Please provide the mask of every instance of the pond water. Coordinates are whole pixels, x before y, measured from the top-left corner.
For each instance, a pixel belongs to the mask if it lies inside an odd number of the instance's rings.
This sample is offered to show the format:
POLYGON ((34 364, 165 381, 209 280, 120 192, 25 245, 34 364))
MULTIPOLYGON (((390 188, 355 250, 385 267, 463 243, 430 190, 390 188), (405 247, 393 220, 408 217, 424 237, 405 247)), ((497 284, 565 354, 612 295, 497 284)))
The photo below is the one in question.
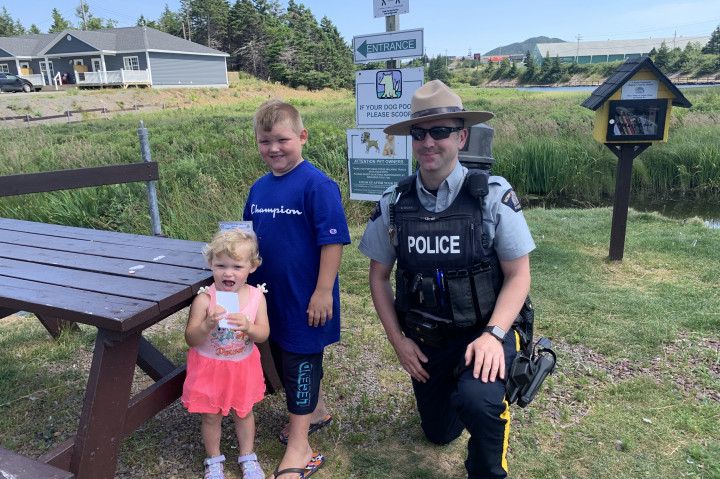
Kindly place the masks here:
MULTIPOLYGON (((563 87, 518 87, 517 90, 530 91, 548 92, 557 91, 586 91, 591 92, 595 90, 598 86, 567 86, 563 87)), ((704 84, 682 85, 674 85, 680 89, 690 88, 713 87, 720 86, 720 82, 719 84, 704 84)))
MULTIPOLYGON (((642 212, 656 212, 666 217, 682 220, 696 217, 702 219, 709 228, 720 228, 720 201, 712 201, 705 199, 658 199, 636 198, 630 197, 630 208, 642 212)), ((572 198, 563 198, 549 199, 534 197, 523 198, 523 205, 529 209, 534 207, 555 208, 580 208, 613 207, 614 202, 613 198, 605 198, 597 200, 580 200, 572 198)))

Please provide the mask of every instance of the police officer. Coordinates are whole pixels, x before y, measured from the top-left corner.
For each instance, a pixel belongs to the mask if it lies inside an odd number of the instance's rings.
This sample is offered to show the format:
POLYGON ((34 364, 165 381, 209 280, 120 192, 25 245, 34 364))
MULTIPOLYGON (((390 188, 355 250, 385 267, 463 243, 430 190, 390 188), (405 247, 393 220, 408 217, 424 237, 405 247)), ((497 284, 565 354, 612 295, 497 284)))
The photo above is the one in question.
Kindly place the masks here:
POLYGON ((469 479, 507 477, 506 451, 509 426, 509 406, 505 397, 505 378, 518 349, 519 339, 511 327, 529 292, 530 280, 529 252, 535 247, 516 196, 505 178, 465 168, 457 158, 469 134, 466 127, 492 119, 493 113, 463 110, 461 98, 440 81, 434 80, 419 88, 412 97, 410 119, 384 128, 386 134, 412 135, 412 148, 419 172, 385 191, 368 223, 359 247, 362 253, 370 258, 369 282, 374 306, 402 366, 411 376, 423 430, 429 441, 444 445, 459 437, 465 428, 470 434, 466 464, 469 479), (391 272, 396 261, 396 292, 391 288, 391 272))

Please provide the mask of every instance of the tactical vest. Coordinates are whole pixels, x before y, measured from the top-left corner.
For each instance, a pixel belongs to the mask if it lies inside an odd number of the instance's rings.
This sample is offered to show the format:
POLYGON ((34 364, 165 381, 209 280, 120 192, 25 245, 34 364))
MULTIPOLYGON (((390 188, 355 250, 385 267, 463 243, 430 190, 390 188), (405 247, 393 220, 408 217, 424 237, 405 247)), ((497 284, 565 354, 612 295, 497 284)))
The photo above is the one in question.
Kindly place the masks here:
POLYGON ((465 328, 486 324, 491 316, 503 278, 495 250, 489 246, 489 240, 483 229, 482 203, 488 192, 488 182, 489 172, 481 170, 469 170, 459 194, 446 210, 438 213, 426 210, 420 203, 415 186, 415 174, 399 182, 390 202, 390 228, 397 255, 395 308, 401 315, 412 310, 421 311, 438 321, 465 328))

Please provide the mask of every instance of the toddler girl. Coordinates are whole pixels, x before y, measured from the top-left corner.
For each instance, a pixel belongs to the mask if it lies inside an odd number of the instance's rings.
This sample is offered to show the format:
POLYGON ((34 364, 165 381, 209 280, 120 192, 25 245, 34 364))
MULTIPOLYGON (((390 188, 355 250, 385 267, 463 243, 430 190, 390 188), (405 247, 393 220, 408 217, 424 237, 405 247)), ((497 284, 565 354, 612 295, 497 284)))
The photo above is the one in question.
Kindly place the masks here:
POLYGON ((206 479, 224 479, 223 464, 225 458, 220 451, 222 417, 232 413, 241 454, 238 461, 243 471, 243 479, 264 479, 264 474, 254 453, 255 425, 252 407, 264 397, 265 386, 259 351, 253 344, 268 339, 269 327, 265 297, 259 289, 246 284, 247 277, 261 264, 255 234, 235 230, 219 231, 210 243, 202 251, 212 270, 214 282, 209 288, 198 293, 191 306, 184 338, 190 347, 187 362, 187 374, 183 389, 182 401, 189 413, 201 413, 201 433, 207 456, 204 462, 206 479), (240 313, 229 313, 215 302, 217 291, 237 293, 240 313), (220 327, 220 319, 227 319, 227 328, 220 327))

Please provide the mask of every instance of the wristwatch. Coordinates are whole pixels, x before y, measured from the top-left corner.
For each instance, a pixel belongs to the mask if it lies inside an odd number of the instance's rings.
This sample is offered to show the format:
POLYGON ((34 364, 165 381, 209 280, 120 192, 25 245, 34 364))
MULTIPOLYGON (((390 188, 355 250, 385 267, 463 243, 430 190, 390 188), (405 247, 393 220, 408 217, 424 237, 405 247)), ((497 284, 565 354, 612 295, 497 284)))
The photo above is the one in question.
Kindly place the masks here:
POLYGON ((498 326, 487 326, 483 331, 483 333, 487 332, 489 333, 502 343, 504 343, 506 333, 503 329, 498 326))

